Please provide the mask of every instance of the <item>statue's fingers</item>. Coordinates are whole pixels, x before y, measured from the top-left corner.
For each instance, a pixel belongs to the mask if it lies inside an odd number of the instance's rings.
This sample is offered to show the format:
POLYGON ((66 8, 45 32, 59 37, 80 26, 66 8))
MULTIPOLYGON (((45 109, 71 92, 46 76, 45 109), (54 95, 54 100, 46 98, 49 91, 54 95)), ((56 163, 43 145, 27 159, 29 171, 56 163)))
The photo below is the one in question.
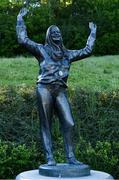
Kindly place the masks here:
POLYGON ((20 11, 21 15, 22 14, 24 13, 24 9, 23 7, 20 11))

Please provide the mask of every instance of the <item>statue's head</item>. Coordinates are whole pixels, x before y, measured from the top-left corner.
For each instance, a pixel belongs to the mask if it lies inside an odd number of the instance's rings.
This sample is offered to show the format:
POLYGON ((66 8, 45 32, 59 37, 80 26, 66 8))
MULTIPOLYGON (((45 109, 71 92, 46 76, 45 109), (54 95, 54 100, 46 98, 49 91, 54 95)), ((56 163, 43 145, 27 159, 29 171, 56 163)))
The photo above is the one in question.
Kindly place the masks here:
POLYGON ((46 43, 50 45, 57 44, 55 45, 60 45, 62 42, 62 38, 60 30, 56 25, 53 25, 49 27, 46 34, 46 43))
POLYGON ((61 33, 59 28, 55 25, 53 25, 49 27, 46 34, 46 42, 45 42, 48 47, 49 50, 48 50, 51 55, 54 59, 62 59, 65 55, 66 57, 66 48, 64 46, 61 33))

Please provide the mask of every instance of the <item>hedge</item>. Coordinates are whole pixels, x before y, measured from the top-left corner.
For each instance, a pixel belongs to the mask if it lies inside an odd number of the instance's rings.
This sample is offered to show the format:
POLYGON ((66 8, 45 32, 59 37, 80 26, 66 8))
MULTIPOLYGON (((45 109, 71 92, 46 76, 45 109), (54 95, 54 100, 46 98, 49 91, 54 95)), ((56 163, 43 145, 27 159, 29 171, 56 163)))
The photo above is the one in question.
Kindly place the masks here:
MULTIPOLYGON (((69 89, 69 98, 71 102, 74 117, 76 126, 76 135, 77 139, 83 137, 87 141, 89 141, 94 144, 98 141, 106 141, 104 140, 113 141, 118 141, 119 137, 119 120, 118 122, 119 114, 118 108, 119 106, 119 91, 105 92, 90 92, 77 88, 73 89, 69 89)), ((27 142, 29 143, 33 141, 39 141, 39 121, 37 109, 37 102, 34 88, 30 88, 26 86, 21 86, 16 88, 4 88, 0 90, 0 136, 3 140, 7 140, 12 141, 19 143, 23 143, 27 142)), ((54 117, 54 124, 55 128, 53 130, 55 139, 59 136, 58 131, 59 126, 56 120, 55 121, 56 117, 54 117)))
MULTIPOLYGON (((0 141, 0 170, 1 168, 0 175, 0 179, 11 179, 15 178, 18 174, 24 171, 26 171, 34 169, 38 169, 38 166, 45 163, 43 156, 40 151, 36 146, 36 144, 32 144, 32 145, 28 147, 24 144, 18 144, 6 141, 0 141)), ((98 141, 95 146, 93 146, 89 143, 87 143, 82 139, 81 138, 79 146, 77 143, 76 148, 76 157, 81 161, 91 166, 91 169, 103 171, 111 174, 115 178, 119 179, 119 173, 118 175, 119 169, 119 143, 117 142, 113 142, 111 143, 107 141, 106 142, 102 142, 98 141)), ((55 154, 55 158, 57 162, 64 162, 63 150, 59 148, 58 147, 58 151, 55 154)), ((60 140, 58 137, 58 141, 60 140)))
MULTIPOLYGON (((76 147, 76 154, 77 158, 86 163, 90 164, 93 169, 105 171, 112 174, 114 177, 119 178, 119 145, 118 141, 119 137, 119 113, 118 109, 119 105, 119 91, 105 92, 90 92, 79 88, 73 89, 70 88, 68 92, 70 101, 72 106, 73 113, 75 121, 74 138, 74 143, 76 147)), ((0 161, 3 169, 0 176, 5 179, 5 173, 7 177, 11 178, 20 172, 24 170, 32 169, 37 168, 38 164, 44 163, 45 161, 43 154, 43 150, 41 141, 39 137, 39 122, 37 109, 36 102, 36 96, 34 88, 30 88, 26 86, 20 86, 15 88, 11 87, 5 88, 0 88, 0 136, 1 142, 0 146, 2 152, 0 158, 2 158, 0 161), (15 157, 17 160, 19 156, 25 160, 21 161, 21 162, 14 160, 13 150, 15 147, 15 157), (17 152, 16 148, 23 148, 23 154, 19 155, 17 152), (3 155, 8 153, 12 160, 7 157, 3 155), (28 156, 24 155, 29 151, 28 156), (4 144, 8 143, 4 149, 4 144), (19 167, 14 170, 14 166, 19 167), (12 171, 10 168, 12 162, 12 171), (5 150, 5 148, 10 149, 11 150, 5 150), (31 152, 26 148, 31 149, 31 152), (36 163, 34 160, 36 156, 36 163), (6 170, 6 166, 8 166, 8 169, 6 170), (9 168, 8 174, 6 172, 9 168), (29 165, 26 164, 30 161, 29 165), (9 143, 13 145, 9 146, 9 143)), ((59 130, 60 127, 56 117, 54 117, 52 135, 53 133, 53 144, 55 152, 55 156, 58 162, 64 162, 63 141, 62 136, 59 130)))
POLYGON ((28 170, 32 167, 33 169, 36 165, 37 160, 36 157, 37 157, 36 153, 36 149, 34 145, 31 146, 33 147, 27 148, 25 144, 19 145, 11 142, 3 141, 0 140, 0 179, 11 179, 15 178, 16 175, 23 171, 28 170))

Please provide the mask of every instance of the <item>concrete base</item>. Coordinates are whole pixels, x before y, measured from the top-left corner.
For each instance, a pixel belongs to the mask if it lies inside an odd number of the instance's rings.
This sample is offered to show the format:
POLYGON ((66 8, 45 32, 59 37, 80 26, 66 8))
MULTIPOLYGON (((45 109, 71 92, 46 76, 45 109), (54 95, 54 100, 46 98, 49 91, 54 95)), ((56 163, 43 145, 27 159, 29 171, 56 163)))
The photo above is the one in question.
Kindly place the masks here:
POLYGON ((69 178, 53 177, 48 177, 39 175, 39 170, 30 170, 32 171, 27 171, 19 174, 16 178, 16 180, 60 180, 58 179, 63 180, 114 180, 114 178, 110 175, 104 172, 97 171, 91 170, 91 175, 77 178, 78 177, 74 178, 69 178))

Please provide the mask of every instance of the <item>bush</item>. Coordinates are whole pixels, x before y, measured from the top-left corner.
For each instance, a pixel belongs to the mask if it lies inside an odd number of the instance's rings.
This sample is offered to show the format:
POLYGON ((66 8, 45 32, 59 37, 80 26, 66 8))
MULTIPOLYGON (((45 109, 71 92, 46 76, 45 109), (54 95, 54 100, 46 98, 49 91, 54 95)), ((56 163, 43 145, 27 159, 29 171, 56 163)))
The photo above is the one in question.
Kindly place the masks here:
MULTIPOLYGON (((37 148, 35 144, 30 145, 32 146, 27 147, 25 144, 19 145, 15 143, 10 142, 0 141, 0 167, 1 171, 0 172, 0 176, 2 179, 15 178, 19 173, 32 169, 37 169, 39 164, 43 164, 44 163, 44 159, 38 148, 37 148)), ((98 141, 95 146, 93 146, 89 143, 82 139, 80 139, 80 144, 79 142, 76 146, 76 158, 83 162, 90 165, 92 170, 93 169, 103 171, 109 173, 114 176, 112 177, 119 178, 118 171, 119 173, 119 143, 117 142, 113 142, 111 143, 107 141, 103 142, 98 141)), ((62 143, 62 139, 58 138, 58 147, 59 147, 55 154, 56 161, 59 162, 64 162, 63 150, 60 147, 62 143)))
MULTIPOLYGON (((94 144, 99 140, 100 141, 106 140, 111 141, 118 141, 119 137, 119 128, 118 130, 119 122, 118 120, 119 116, 118 108, 119 104, 119 94, 118 90, 110 92, 91 92, 77 88, 73 89, 69 89, 69 98, 71 102, 72 107, 76 126, 75 137, 77 137, 76 140, 82 136, 86 141, 89 141, 94 144)), ((35 93, 35 89, 24 86, 21 86, 16 88, 6 88, 1 89, 0 96, 0 111, 1 109, 0 118, 0 135, 1 139, 10 141, 14 141, 18 143, 23 143, 27 142, 29 144, 35 141, 39 143, 39 119, 37 109, 37 102, 35 93)), ((53 131, 56 139, 59 135, 58 131, 59 127, 58 121, 55 121, 56 118, 54 116, 54 127, 53 131)))
MULTIPOLYGON (((69 98, 71 102, 73 112, 75 121, 74 141, 76 148, 76 156, 82 161, 89 164, 93 169, 105 171, 112 174, 114 177, 119 178, 118 174, 119 168, 119 145, 118 141, 119 137, 119 120, 119 113, 118 109, 119 105, 119 91, 107 92, 92 92, 86 91, 82 89, 77 88, 75 89, 69 89, 69 98)), ((41 142, 39 138, 39 123, 37 110, 36 103, 36 96, 33 89, 25 86, 21 86, 14 88, 10 87, 6 88, 2 88, 0 92, 0 137, 0 166, 1 168, 0 177, 5 178, 12 178, 22 171, 37 168, 39 164, 44 163, 44 157, 41 142)), ((55 155, 57 162, 64 162, 64 156, 63 139, 59 130, 59 124, 55 117, 53 123, 53 135, 55 155)))
POLYGON ((21 87, 17 89, 16 90, 12 88, 4 89, 1 90, 0 95, 0 111, 1 109, 0 118, 0 136, 3 140, 12 141, 19 143, 23 143, 27 142, 32 144, 32 142, 37 141, 39 141, 39 124, 38 115, 36 109, 36 101, 33 95, 33 91, 26 87, 21 87))
POLYGON ((76 137, 81 138, 79 137, 83 137, 86 141, 90 141, 92 145, 93 144, 99 140, 99 141, 103 141, 107 140, 112 141, 118 141, 119 136, 119 132, 118 128, 119 124, 118 118, 119 120, 119 114, 118 110, 119 102, 119 91, 105 92, 91 92, 77 88, 69 91, 70 98, 76 122, 76 137))
POLYGON ((15 143, 10 142, 0 141, 0 175, 1 179, 11 179, 16 177, 16 175, 17 175, 23 171, 36 168, 37 167, 39 163, 37 157, 38 159, 38 151, 36 154, 36 149, 35 144, 34 144, 28 148, 25 144, 19 145, 18 145, 15 143))
POLYGON ((102 171, 109 173, 114 176, 117 180, 119 177, 119 173, 118 175, 119 169, 119 143, 117 142, 113 142, 111 143, 107 141, 103 142, 99 141, 98 140, 95 146, 93 146, 89 143, 88 143, 82 139, 80 139, 80 144, 76 146, 76 154, 79 159, 84 162, 90 165, 92 169, 102 171))

